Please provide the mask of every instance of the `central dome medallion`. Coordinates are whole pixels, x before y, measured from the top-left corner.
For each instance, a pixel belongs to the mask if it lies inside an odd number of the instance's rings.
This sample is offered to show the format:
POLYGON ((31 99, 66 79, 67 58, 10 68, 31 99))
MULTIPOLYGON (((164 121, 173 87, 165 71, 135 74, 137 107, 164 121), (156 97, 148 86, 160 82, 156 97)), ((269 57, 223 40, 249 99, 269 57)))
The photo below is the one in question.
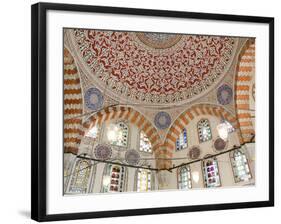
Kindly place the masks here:
POLYGON ((188 102, 201 96, 211 90, 223 77, 230 65, 235 53, 237 40, 236 38, 217 36, 185 35, 154 33, 124 32, 89 30, 75 29, 73 35, 73 39, 79 53, 78 57, 82 59, 81 61, 89 68, 89 75, 95 82, 100 89, 105 89, 107 94, 119 101, 138 103, 142 105, 151 105, 170 106, 179 103, 188 102))
POLYGON ((182 36, 182 35, 171 34, 161 33, 137 33, 136 36, 145 44, 150 47, 158 49, 162 49, 169 48, 173 46, 177 43, 178 43, 182 36))

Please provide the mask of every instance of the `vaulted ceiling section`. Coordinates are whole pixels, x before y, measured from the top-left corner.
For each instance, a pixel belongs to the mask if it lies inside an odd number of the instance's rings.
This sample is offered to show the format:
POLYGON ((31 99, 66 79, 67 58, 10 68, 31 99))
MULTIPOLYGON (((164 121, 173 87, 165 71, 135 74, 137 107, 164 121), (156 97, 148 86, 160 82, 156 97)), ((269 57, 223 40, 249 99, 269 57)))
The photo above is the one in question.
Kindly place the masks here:
MULTIPOLYGON (((216 116, 225 117, 239 130, 240 142, 248 141, 254 131, 249 110, 251 97, 254 90, 255 50, 254 40, 246 38, 215 36, 152 33, 136 32, 122 32, 98 30, 74 29, 64 29, 64 36, 64 74, 65 136, 65 152, 77 153, 82 136, 91 125, 118 117, 126 118, 144 130, 152 142, 156 154, 171 158, 174 147, 172 143, 177 137, 181 127, 198 114, 208 114, 216 116)), ((163 163, 164 168, 169 165, 163 163)))

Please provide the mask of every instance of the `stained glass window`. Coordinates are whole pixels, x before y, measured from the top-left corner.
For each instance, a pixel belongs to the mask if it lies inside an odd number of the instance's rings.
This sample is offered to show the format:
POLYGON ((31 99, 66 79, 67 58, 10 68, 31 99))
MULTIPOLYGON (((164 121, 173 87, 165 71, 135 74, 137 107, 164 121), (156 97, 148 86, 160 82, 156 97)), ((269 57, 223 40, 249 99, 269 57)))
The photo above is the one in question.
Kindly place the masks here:
POLYGON ((179 168, 178 175, 178 185, 179 189, 190 189, 192 188, 191 173, 190 168, 189 166, 186 166, 179 168))
POLYGON ((221 185, 220 180, 218 167, 218 163, 216 159, 215 158, 213 159, 208 159, 203 161, 203 169, 205 185, 207 188, 216 187, 220 186, 221 185))
POLYGON ((94 126, 87 132, 85 136, 88 137, 93 138, 95 141, 98 137, 99 133, 99 127, 100 126, 96 125, 94 126))
POLYGON ((151 189, 151 171, 146 169, 138 169, 137 174, 137 191, 139 192, 150 191, 151 189))
POLYGON ((89 161, 81 159, 78 159, 75 164, 75 167, 72 174, 72 177, 70 185, 69 192, 74 193, 80 193, 80 194, 88 192, 87 191, 91 168, 91 164, 89 161))
POLYGON ((197 126, 198 130, 199 140, 200 142, 204 142, 208 141, 212 139, 212 135, 210 125, 208 120, 206 119, 202 119, 198 122, 197 126))
POLYGON ((187 148, 188 144, 187 146, 187 132, 185 128, 184 128, 180 134, 178 139, 176 141, 176 150, 179 151, 185 148, 187 148))
POLYGON ((129 131, 128 127, 125 123, 121 122, 120 122, 112 126, 111 126, 109 132, 111 136, 109 138, 110 143, 117 146, 121 146, 126 147, 128 142, 128 131, 129 131))
POLYGON ((146 134, 142 131, 140 133, 140 151, 146 152, 150 152, 151 154, 152 150, 152 146, 146 134))
POLYGON ((236 182, 247 181, 250 179, 251 179, 251 175, 248 163, 248 161, 245 154, 239 150, 235 150, 233 153, 233 155, 231 158, 234 174, 234 175, 236 182))
POLYGON ((125 167, 117 165, 113 165, 109 164, 111 165, 107 165, 106 170, 103 177, 103 192, 122 192, 124 191, 125 175, 125 167))

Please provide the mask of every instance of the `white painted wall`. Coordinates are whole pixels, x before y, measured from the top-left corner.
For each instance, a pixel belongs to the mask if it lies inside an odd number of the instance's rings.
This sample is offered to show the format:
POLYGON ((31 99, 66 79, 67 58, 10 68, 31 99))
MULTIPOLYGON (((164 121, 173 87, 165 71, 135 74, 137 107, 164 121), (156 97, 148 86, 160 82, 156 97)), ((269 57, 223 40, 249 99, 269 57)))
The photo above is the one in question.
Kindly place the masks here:
MULTIPOLYGON (((155 158, 154 153, 145 152, 139 151, 140 137, 140 132, 139 128, 135 125, 122 120, 112 120, 111 123, 113 124, 119 121, 123 122, 127 125, 129 130, 127 146, 125 147, 118 147, 111 145, 108 140, 107 133, 107 127, 104 123, 99 129, 99 133, 97 138, 93 141, 87 137, 83 138, 79 147, 78 155, 85 154, 89 155, 91 158, 94 154, 95 147, 99 144, 107 144, 111 146, 112 151, 112 155, 110 159, 112 161, 126 164, 125 155, 127 151, 133 149, 138 151, 140 155, 140 162, 136 165, 143 166, 149 166, 155 168, 156 166, 156 160, 143 160, 149 158, 155 158)), ((91 176, 91 180, 88 181, 92 183, 90 190, 88 187, 87 193, 98 193, 102 192, 102 186, 104 170, 107 164, 107 163, 98 162, 97 165, 93 166, 94 171, 91 176)), ((125 186, 125 191, 131 192, 132 191, 136 191, 136 176, 137 168, 125 167, 126 171, 125 186)), ((64 168, 69 171, 65 173, 72 173, 74 177, 75 171, 73 168, 75 161, 73 154, 69 153, 64 153, 64 168)), ((158 189, 158 180, 156 172, 152 171, 152 189, 158 189)), ((66 190, 65 189, 66 194, 72 194, 69 191, 70 184, 68 184, 66 190)), ((69 182, 68 177, 64 181, 69 182)))
MULTIPOLYGON (((209 115, 203 115, 194 118, 186 127, 188 142, 188 147, 182 150, 174 152, 173 158, 186 158, 172 161, 172 166, 177 166, 191 161, 188 157, 188 153, 191 148, 195 146, 199 147, 201 151, 200 158, 203 158, 209 155, 218 153, 214 147, 214 142, 219 136, 217 129, 217 127, 221 122, 219 118, 209 115), (197 128, 198 122, 202 119, 208 119, 211 129, 212 135, 212 139, 208 141, 200 143, 197 128)), ((112 156, 110 160, 126 164, 125 155, 127 150, 133 149, 138 151, 141 159, 138 165, 150 165, 150 167, 156 168, 156 160, 141 160, 147 158, 155 158, 154 153, 143 152, 139 151, 140 131, 137 126, 126 121, 119 120, 126 124, 129 130, 127 147, 115 147, 111 145, 112 152, 112 156)), ((249 160, 253 177, 251 180, 244 182, 235 182, 229 153, 217 156, 221 186, 222 187, 242 186, 251 183, 255 184, 254 173, 255 171, 253 154, 249 160)), ((178 188, 178 168, 171 171, 173 172, 163 171, 157 173, 152 171, 153 180, 152 183, 153 189, 165 190, 176 189, 178 188), (160 183, 158 187, 158 182, 160 183)), ((83 138, 77 155, 80 155, 84 153, 88 155, 94 155, 94 149, 99 144, 110 144, 107 137, 107 127, 104 123, 99 129, 99 132, 98 136, 94 142, 89 141, 89 138, 83 138)), ((102 192, 102 186, 104 170, 106 163, 98 163, 92 167, 94 167, 89 182, 92 181, 91 189, 88 188, 87 193, 97 193, 102 192)), ((199 173, 199 178, 197 182, 192 177, 192 183, 193 189, 205 187, 204 182, 203 170, 201 162, 197 162, 191 165, 191 176, 199 173)), ((136 191, 136 175, 137 169, 126 167, 126 177, 125 181, 126 185, 125 191, 136 191)), ((73 159, 73 155, 69 153, 65 153, 65 169, 68 169, 68 174, 72 172, 74 177, 76 170, 72 168, 75 163, 75 159, 73 159)), ((231 149, 234 145, 239 146, 238 134, 235 132, 229 134, 227 144, 225 150, 231 149)), ((255 150, 254 144, 252 144, 250 148, 251 152, 255 150)), ((71 194, 69 191, 70 184, 67 184, 68 187, 65 192, 71 194)), ((71 178, 66 178, 65 181, 70 183, 71 178)), ((245 151, 248 157, 247 147, 245 147, 245 151)), ((112 120, 111 123, 113 124, 118 121, 112 120)))

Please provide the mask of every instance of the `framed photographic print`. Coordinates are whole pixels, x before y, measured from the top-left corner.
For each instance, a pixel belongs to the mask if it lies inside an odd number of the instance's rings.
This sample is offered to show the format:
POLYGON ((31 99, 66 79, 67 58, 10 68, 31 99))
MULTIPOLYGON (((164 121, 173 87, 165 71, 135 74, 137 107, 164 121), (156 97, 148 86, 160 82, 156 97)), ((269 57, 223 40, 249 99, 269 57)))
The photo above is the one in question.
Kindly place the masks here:
POLYGON ((274 206, 274 18, 157 10, 45 3, 39 3, 32 6, 32 219, 44 221, 123 216, 228 209, 274 206))

